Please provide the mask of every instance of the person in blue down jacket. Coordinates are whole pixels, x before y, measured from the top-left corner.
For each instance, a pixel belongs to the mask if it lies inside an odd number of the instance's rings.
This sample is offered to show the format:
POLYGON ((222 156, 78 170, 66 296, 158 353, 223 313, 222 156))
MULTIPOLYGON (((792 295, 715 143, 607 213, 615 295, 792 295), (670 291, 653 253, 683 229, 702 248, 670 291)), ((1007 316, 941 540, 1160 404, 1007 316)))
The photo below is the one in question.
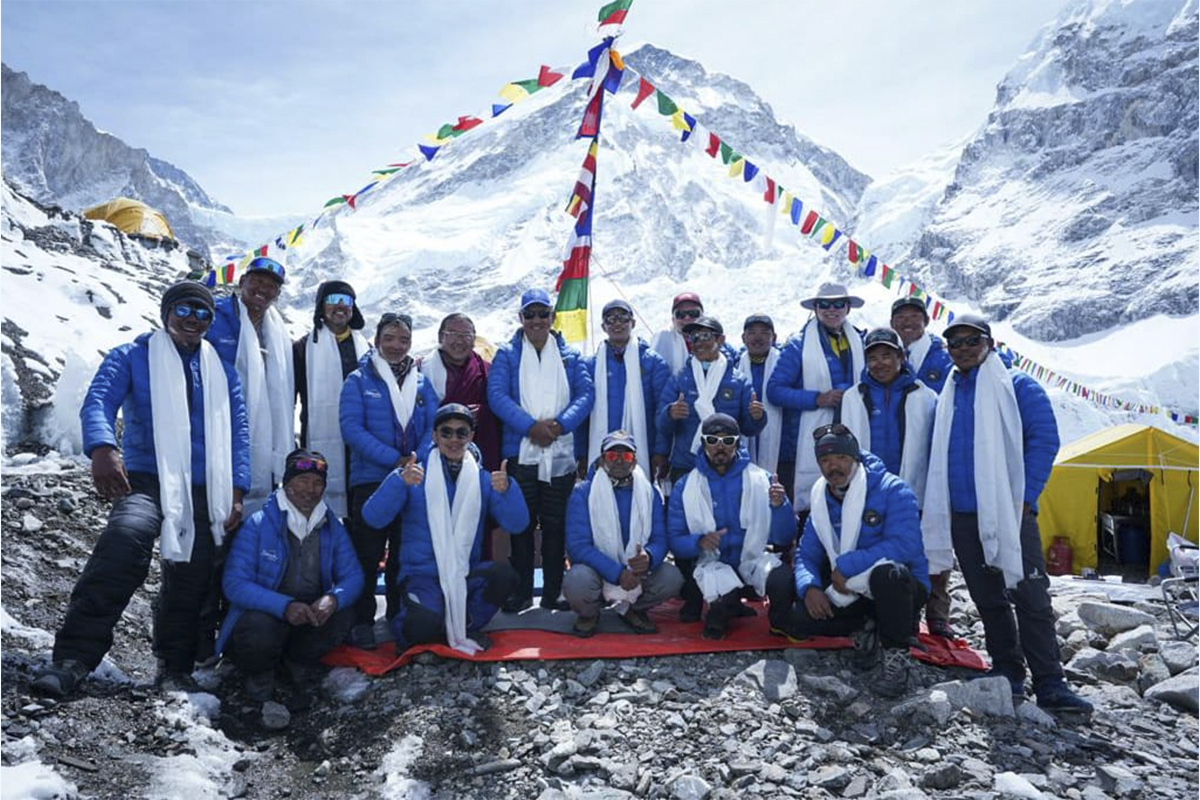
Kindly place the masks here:
POLYGON ((701 421, 714 413, 725 413, 737 420, 741 430, 747 437, 759 434, 767 424, 767 416, 760 398, 755 395, 748 379, 737 369, 736 360, 724 354, 725 339, 721 322, 709 316, 702 316, 683 328, 692 349, 681 369, 667 382, 660 396, 653 461, 658 479, 668 479, 672 484, 694 467, 699 446, 701 421))
POLYGON ((883 661, 874 689, 883 696, 897 697, 907 688, 909 651, 929 589, 928 568, 922 544, 916 499, 906 484, 887 470, 879 459, 859 448, 857 440, 845 425, 832 424, 819 430, 820 436, 813 445, 822 474, 811 490, 811 510, 794 557, 794 575, 779 570, 767 581, 772 632, 799 639, 814 635, 855 636, 856 667, 868 669, 883 661))
POLYGON ((386 619, 392 620, 399 611, 399 596, 396 586, 401 528, 393 523, 379 529, 364 521, 362 507, 391 471, 417 458, 417 449, 428 446, 438 402, 434 388, 416 368, 410 355, 412 322, 406 314, 384 313, 375 329, 374 346, 359 362, 359 367, 348 376, 342 386, 339 407, 339 420, 343 439, 350 452, 349 481, 349 530, 368 586, 356 604, 356 624, 351 637, 353 644, 367 649, 374 646, 372 629, 376 611, 375 590, 378 563, 386 551, 385 577, 386 619))
POLYGON ((580 479, 585 478, 589 467, 600 457, 600 445, 606 434, 616 430, 625 430, 643 445, 638 452, 638 462, 645 474, 651 476, 650 448, 655 438, 656 415, 659 398, 665 385, 671 376, 666 361, 646 343, 633 336, 636 323, 631 306, 619 298, 606 304, 602 312, 602 328, 608 336, 596 353, 584 359, 584 367, 593 380, 595 402, 586 422, 580 428, 580 435, 575 437, 575 447, 580 479), (635 382, 628 381, 627 376, 635 372, 641 379, 635 382))
POLYGON ((946 343, 955 367, 938 400, 921 528, 931 572, 949 570, 956 559, 983 623, 993 673, 1009 679, 1014 696, 1023 696, 1027 664, 1039 707, 1054 712, 1091 713, 1091 704, 1071 691, 1064 679, 1037 517, 1037 500, 1049 476, 1059 447, 1057 423, 1047 394, 1031 376, 1010 368, 994 350, 990 324, 977 314, 958 315, 946 330, 946 343))
POLYGON ((791 498, 794 483, 796 444, 800 415, 796 409, 785 409, 770 402, 767 396, 767 386, 781 356, 782 350, 776 343, 776 334, 772 318, 765 314, 752 314, 744 320, 742 337, 743 349, 738 353, 737 368, 749 381, 756 397, 762 400, 767 414, 767 424, 757 436, 747 436, 747 446, 754 463, 777 475, 791 498))
POLYGON ((705 638, 723 639, 732 616, 754 616, 754 611, 740 603, 746 586, 761 595, 765 592, 767 577, 780 563, 779 557, 768 549, 788 546, 795 536, 795 519, 783 485, 751 461, 743 446, 737 421, 727 414, 717 413, 707 417, 702 426, 703 449, 694 469, 676 484, 669 500, 667 520, 669 547, 685 580, 681 593, 684 603, 680 616, 682 622, 698 621, 704 600, 710 605, 702 633, 705 638))
POLYGON ((495 353, 488 383, 488 405, 503 425, 501 456, 509 460, 509 475, 518 483, 529 511, 528 527, 511 541, 511 562, 519 577, 518 588, 504 605, 506 611, 517 612, 532 605, 534 582, 534 528, 540 525, 543 578, 542 608, 565 611, 570 606, 560 598, 565 564, 565 515, 568 498, 575 484, 576 470, 574 436, 583 435, 582 425, 594 403, 593 383, 578 351, 567 345, 559 334, 550 330, 555 318, 547 291, 535 288, 525 291, 521 299, 520 330, 495 353))
POLYGON ((890 327, 898 333, 903 343, 916 378, 936 394, 941 391, 953 365, 941 338, 926 332, 929 317, 924 300, 909 295, 897 300, 892 305, 890 327))
POLYGON ((52 660, 33 683, 34 689, 60 696, 70 693, 98 665, 113 643, 113 630, 133 594, 146 578, 157 539, 163 560, 162 582, 155 608, 152 645, 159 662, 159 682, 178 687, 192 686, 190 675, 196 660, 201 609, 214 582, 216 552, 225 537, 241 524, 242 500, 250 485, 247 420, 238 376, 203 339, 212 319, 214 304, 211 292, 199 283, 187 281, 168 287, 161 300, 162 329, 110 350, 94 377, 80 411, 84 452, 91 459, 93 480, 99 493, 114 504, 108 520, 73 590, 63 623, 55 638, 52 660), (118 410, 125 420, 122 441, 118 443, 115 426, 118 410))
POLYGON ((391 473, 363 508, 364 520, 378 528, 389 524, 398 514, 403 520, 404 537, 401 544, 398 589, 402 599, 400 611, 392 621, 398 651, 419 643, 443 643, 469 654, 488 647, 488 638, 482 630, 516 587, 517 575, 509 564, 481 561, 485 519, 490 515, 502 528, 520 533, 528 527, 528 512, 519 487, 508 478, 506 459, 495 473, 481 468, 480 455, 472 443, 477 423, 469 407, 453 402, 442 406, 436 413, 432 448, 422 463, 411 462, 391 473))
POLYGON ((251 699, 263 703, 273 698, 277 669, 285 667, 302 706, 309 704, 320 677, 319 660, 343 640, 353 621, 353 604, 364 589, 364 577, 348 535, 335 513, 323 501, 328 477, 328 463, 321 453, 299 449, 286 456, 283 484, 239 530, 227 558, 222 586, 231 605, 216 646, 219 653, 227 647, 242 676, 244 693, 251 699))
POLYGON ((593 475, 576 487, 571 496, 567 512, 568 548, 572 564, 564 580, 564 594, 577 616, 573 633, 586 638, 595 633, 602 603, 613 602, 623 620, 636 633, 654 633, 658 629, 648 618, 645 611, 678 594, 683 580, 675 565, 664 562, 668 547, 662 498, 637 461, 637 439, 624 430, 616 430, 605 436, 593 475))
POLYGON ((842 394, 856 383, 865 364, 860 331, 848 322, 849 310, 863 306, 862 298, 848 294, 845 286, 835 283, 821 284, 816 295, 801 301, 801 306, 815 313, 798 334, 789 340, 767 385, 767 397, 773 404, 801 412, 796 440, 795 475, 793 501, 802 521, 808 506, 810 487, 820 475, 813 456, 811 441, 813 431, 823 425, 838 421, 842 394))

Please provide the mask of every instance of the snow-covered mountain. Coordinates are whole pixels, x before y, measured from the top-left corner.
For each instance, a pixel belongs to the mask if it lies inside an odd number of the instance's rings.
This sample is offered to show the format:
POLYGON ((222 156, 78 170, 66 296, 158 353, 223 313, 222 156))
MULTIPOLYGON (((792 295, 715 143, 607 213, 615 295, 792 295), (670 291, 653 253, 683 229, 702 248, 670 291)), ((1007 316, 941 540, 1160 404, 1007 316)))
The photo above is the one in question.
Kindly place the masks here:
POLYGON ((219 259, 227 249, 245 249, 253 239, 290 227, 291 219, 238 220, 230 209, 214 200, 186 171, 130 145, 110 133, 99 131, 82 113, 77 103, 1 64, 3 165, 4 175, 32 199, 76 212, 121 195, 141 200, 165 213, 178 239, 209 257, 210 247, 219 259))
MULTIPOLYGON (((861 238, 948 297, 967 299, 1032 338, 1045 341, 1067 340, 1156 314, 1191 315, 1197 314, 1197 57, 1198 17, 1196 0, 1083 0, 1069 5, 1042 32, 999 84, 995 107, 982 127, 962 149, 949 182, 938 169, 918 170, 870 188, 859 212, 861 238), (917 196, 943 195, 936 204, 913 209, 910 225, 888 226, 887 209, 904 203, 915 174, 929 177, 917 196), (879 239, 868 239, 863 230, 879 233, 879 239)), ((945 163, 943 153, 929 161, 945 163)))

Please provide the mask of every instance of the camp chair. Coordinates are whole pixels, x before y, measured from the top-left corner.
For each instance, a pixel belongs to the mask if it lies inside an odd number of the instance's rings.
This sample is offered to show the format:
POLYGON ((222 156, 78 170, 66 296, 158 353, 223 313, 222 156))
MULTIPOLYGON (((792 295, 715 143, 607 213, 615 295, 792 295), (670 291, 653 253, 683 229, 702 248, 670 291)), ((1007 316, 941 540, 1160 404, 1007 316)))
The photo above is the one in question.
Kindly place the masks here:
POLYGON ((1162 595, 1174 633, 1174 638, 1188 640, 1195 636, 1200 629, 1200 599, 1197 592, 1198 578, 1172 577, 1163 580, 1161 584, 1162 595))

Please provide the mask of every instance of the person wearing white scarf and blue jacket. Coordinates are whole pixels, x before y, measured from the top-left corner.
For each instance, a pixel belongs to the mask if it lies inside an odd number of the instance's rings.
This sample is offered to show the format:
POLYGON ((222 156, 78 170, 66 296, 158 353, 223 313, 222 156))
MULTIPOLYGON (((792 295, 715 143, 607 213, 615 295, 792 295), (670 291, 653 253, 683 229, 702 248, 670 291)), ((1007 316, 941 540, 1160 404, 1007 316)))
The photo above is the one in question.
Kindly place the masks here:
POLYGON ((364 521, 362 507, 391 471, 419 457, 420 448, 428 447, 438 401, 433 387, 418 370, 410 354, 412 321, 408 314, 383 313, 377 326, 373 348, 360 360, 359 367, 348 376, 342 386, 339 404, 339 420, 342 437, 350 451, 349 480, 349 530, 363 569, 367 589, 358 600, 352 642, 361 648, 374 646, 369 634, 376 615, 375 591, 377 567, 386 547, 388 555, 384 570, 386 607, 385 618, 391 620, 399 611, 400 598, 396 586, 401 527, 392 523, 380 529, 364 521))
POLYGON ((845 425, 831 424, 817 429, 812 447, 822 474, 810 490, 810 512, 794 556, 793 574, 778 569, 768 580, 771 632, 797 639, 815 635, 836 636, 855 635, 858 668, 867 670, 878 664, 882 644, 882 670, 875 688, 882 696, 899 696, 907 686, 909 645, 915 640, 919 616, 930 589, 927 563, 922 544, 917 501, 909 486, 888 471, 877 457, 860 449, 856 438, 845 425))
POLYGON ((162 328, 111 350, 98 368, 80 410, 84 454, 92 460, 92 478, 99 493, 113 504, 109 519, 73 589, 63 623, 55 638, 52 660, 33 683, 34 689, 58 696, 70 693, 99 664, 113 643, 113 630, 130 599, 147 577, 157 541, 164 564, 153 621, 152 642, 161 680, 187 687, 196 660, 201 609, 215 582, 217 553, 223 541, 242 521, 242 497, 250 488, 249 440, 246 413, 237 372, 202 338, 212 322, 214 300, 207 286, 187 280, 168 287, 161 300, 162 328), (118 440, 116 418, 120 411, 125 426, 118 440))
POLYGON ((755 615, 754 610, 740 603, 746 587, 760 595, 765 592, 768 575, 780 565, 780 557, 770 550, 788 546, 795 536, 795 519, 784 488, 775 477, 753 463, 742 444, 738 421, 726 414, 714 413, 702 423, 702 450, 693 469, 675 484, 668 504, 667 525, 670 549, 685 580, 681 593, 685 602, 679 616, 682 622, 699 621, 703 601, 710 604, 703 631, 704 638, 723 639, 732 617, 755 615))
POLYGON ((482 561, 484 522, 490 515, 504 529, 521 533, 528 525, 528 512, 520 488, 508 477, 506 460, 495 473, 482 468, 479 452, 472 443, 477 421, 467 406, 450 403, 439 408, 434 419, 433 446, 422 459, 392 471, 362 509, 365 521, 372 526, 386 527, 399 515, 404 532, 399 555, 398 590, 401 596, 400 610, 391 623, 399 651, 413 644, 437 642, 471 654, 488 647, 488 637, 481 631, 516 587, 517 575, 507 563, 482 561))
POLYGON ((993 673, 1008 678, 1015 696, 1023 695, 1026 665, 1031 673, 1038 705, 1046 710, 1089 713, 1093 706, 1070 690, 1064 679, 1037 518, 1037 500, 1049 476, 1060 444, 1054 411, 1044 390, 1031 376, 1008 367, 994 350, 990 324, 979 315, 965 314, 955 317, 946 331, 946 343, 955 367, 938 400, 922 521, 925 548, 932 573, 952 568, 955 557, 982 620, 993 673))
POLYGON ((502 423, 501 456, 509 461, 509 475, 518 483, 529 510, 529 526, 511 541, 511 562, 521 582, 503 609, 515 613, 532 605, 534 585, 534 529, 540 525, 543 578, 542 608, 566 611, 570 606, 560 598, 565 564, 565 520, 567 501, 574 486, 577 469, 574 437, 585 435, 583 425, 594 403, 593 383, 579 352, 552 330, 554 315, 548 291, 536 288, 523 292, 518 317, 522 327, 494 355, 488 382, 488 400, 491 410, 502 423))
POLYGON ((663 500, 637 459, 637 438, 624 430, 614 430, 604 437, 592 474, 574 489, 569 502, 567 516, 567 547, 572 564, 564 580, 564 594, 577 616, 573 632, 584 638, 594 634, 602 602, 611 602, 634 633, 654 633, 657 629, 645 612, 679 593, 683 578, 674 564, 666 563, 667 541, 663 500))

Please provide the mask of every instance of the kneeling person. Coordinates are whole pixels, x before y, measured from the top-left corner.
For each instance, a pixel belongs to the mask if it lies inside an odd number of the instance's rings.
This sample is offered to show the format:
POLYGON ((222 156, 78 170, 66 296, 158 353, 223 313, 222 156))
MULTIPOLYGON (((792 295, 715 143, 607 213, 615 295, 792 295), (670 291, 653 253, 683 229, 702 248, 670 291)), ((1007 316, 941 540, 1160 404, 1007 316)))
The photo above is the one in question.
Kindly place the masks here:
POLYGON ((319 660, 344 638, 353 621, 353 605, 363 590, 364 578, 348 534, 335 513, 324 502, 329 466, 321 453, 297 449, 287 456, 282 485, 236 534, 226 565, 222 586, 231 606, 216 646, 219 653, 229 644, 233 661, 243 674, 245 694, 258 702, 272 699, 277 669, 282 665, 303 697, 319 678, 319 660))
POLYGON ((517 585, 517 573, 507 564, 480 561, 485 519, 489 514, 507 531, 523 531, 528 525, 528 511, 519 487, 514 487, 502 461, 500 471, 490 473, 479 467, 479 457, 472 444, 476 420, 468 407, 457 403, 441 406, 434 417, 433 448, 422 465, 414 460, 390 473, 363 508, 363 518, 371 527, 385 527, 400 513, 405 534, 400 545, 398 586, 401 598, 399 612, 392 622, 398 650, 419 643, 444 643, 469 655, 489 646, 483 629, 517 585))
POLYGON ((628 432, 616 430, 603 438, 598 467, 592 477, 574 488, 567 510, 567 546, 572 565, 565 578, 564 594, 577 616, 575 634, 586 637, 594 634, 602 601, 614 602, 625 621, 636 633, 654 633, 657 629, 644 612, 679 593, 683 578, 674 564, 664 563, 667 545, 662 498, 637 463, 637 443, 628 432))
POLYGON ((841 424, 818 427, 814 453, 822 475, 814 485, 809 496, 811 511, 794 557, 794 577, 779 569, 767 581, 772 631, 799 638, 814 635, 854 635, 860 668, 871 668, 878 660, 880 643, 883 648, 883 668, 876 691, 882 695, 896 697, 907 687, 908 653, 930 585, 915 496, 905 483, 885 470, 882 462, 869 453, 862 453, 853 434, 841 424))

